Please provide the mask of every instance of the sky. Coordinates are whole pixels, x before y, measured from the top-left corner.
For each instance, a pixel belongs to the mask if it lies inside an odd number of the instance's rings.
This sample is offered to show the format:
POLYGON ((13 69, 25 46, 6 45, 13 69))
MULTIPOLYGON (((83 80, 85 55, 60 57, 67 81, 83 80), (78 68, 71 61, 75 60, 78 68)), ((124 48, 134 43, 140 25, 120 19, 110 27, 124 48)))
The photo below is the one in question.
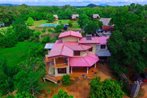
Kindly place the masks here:
POLYGON ((132 3, 147 4, 147 0, 0 0, 0 4, 8 3, 15 4, 20 4, 35 5, 56 5, 58 6, 65 5, 69 4, 72 5, 76 6, 75 5, 79 6, 82 5, 86 5, 90 3, 97 4, 102 4, 117 5, 124 5, 132 3))

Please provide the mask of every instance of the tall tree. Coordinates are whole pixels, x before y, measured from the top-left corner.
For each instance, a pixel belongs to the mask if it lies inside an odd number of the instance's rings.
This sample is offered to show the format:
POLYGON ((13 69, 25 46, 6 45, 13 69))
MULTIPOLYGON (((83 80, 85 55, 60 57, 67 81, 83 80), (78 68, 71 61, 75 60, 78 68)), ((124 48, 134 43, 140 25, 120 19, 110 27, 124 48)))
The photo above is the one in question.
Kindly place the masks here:
POLYGON ((19 41, 21 41, 29 39, 32 34, 32 30, 29 29, 26 25, 24 19, 20 18, 18 18, 13 24, 13 28, 16 34, 19 41))
POLYGON ((102 24, 101 22, 97 21, 89 21, 87 25, 85 25, 84 30, 86 34, 95 34, 97 29, 101 28, 102 24))
POLYGON ((5 58, 1 57, 0 58, 0 78, 1 76, 0 82, 1 86, 0 84, 0 95, 3 94, 1 95, 9 93, 13 91, 14 91, 14 76, 17 74, 18 70, 17 66, 8 66, 6 61, 5 58))
POLYGON ((48 22, 53 22, 54 20, 53 14, 47 14, 47 18, 48 22))
POLYGON ((44 67, 43 67, 44 65, 42 61, 42 59, 38 58, 31 58, 33 57, 29 58, 30 59, 24 62, 25 63, 20 64, 21 67, 20 70, 16 76, 15 77, 15 83, 16 89, 19 90, 17 91, 21 93, 23 92, 27 92, 33 95, 34 97, 41 89, 40 80, 41 78, 44 74, 44 67), (22 68, 23 66, 23 69, 21 69, 22 68))
POLYGON ((26 23, 28 26, 32 26, 34 23, 34 19, 31 17, 29 17, 26 22, 26 23))

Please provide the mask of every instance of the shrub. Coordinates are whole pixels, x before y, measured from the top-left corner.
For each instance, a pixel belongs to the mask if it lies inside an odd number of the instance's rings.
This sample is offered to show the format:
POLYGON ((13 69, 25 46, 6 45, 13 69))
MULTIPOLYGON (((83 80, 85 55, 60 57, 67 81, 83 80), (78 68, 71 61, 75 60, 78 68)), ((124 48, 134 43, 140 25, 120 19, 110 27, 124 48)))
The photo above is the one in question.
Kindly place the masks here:
POLYGON ((46 37, 41 38, 41 43, 46 44, 44 43, 50 42, 50 37, 48 36, 44 36, 46 37))
POLYGON ((73 25, 71 21, 68 23, 70 28, 71 27, 73 26, 73 25))
POLYGON ((55 37, 53 38, 51 38, 50 41, 51 42, 55 43, 54 42, 59 38, 55 37))
POLYGON ((49 27, 48 32, 54 32, 54 30, 50 28, 49 27))
POLYGON ((73 98, 73 96, 67 94, 67 92, 66 92, 61 89, 62 90, 59 90, 58 94, 54 95, 53 98, 73 98))
POLYGON ((14 96, 13 95, 9 95, 5 98, 14 98, 14 96))
POLYGON ((38 41, 39 39, 39 37, 41 33, 40 31, 34 31, 32 36, 30 38, 31 41, 38 41))
POLYGON ((17 42, 17 38, 15 33, 13 29, 11 28, 7 28, 9 29, 3 30, 0 32, 0 47, 13 47, 17 42))
POLYGON ((102 82, 101 83, 100 78, 95 78, 91 80, 90 85, 90 98, 122 98, 124 94, 124 93, 121 88, 121 87, 117 81, 113 80, 106 80, 102 82))
POLYGON ((46 32, 46 28, 43 28, 42 32, 45 33, 46 32))
POLYGON ((70 80, 70 76, 69 75, 65 75, 62 77, 62 81, 63 85, 70 85, 71 81, 70 80))
POLYGON ((57 27, 56 25, 55 32, 58 33, 62 32, 62 31, 64 27, 63 25, 58 25, 57 27))
POLYGON ((14 97, 17 98, 35 98, 28 92, 26 92, 22 91, 24 92, 19 93, 21 92, 17 92, 16 96, 14 97))
POLYGON ((39 43, 39 44, 34 45, 30 47, 29 54, 30 57, 43 57, 45 55, 44 51, 43 47, 44 48, 42 44, 39 43))
POLYGON ((53 22, 54 20, 54 18, 52 14, 48 14, 47 17, 48 22, 53 22))

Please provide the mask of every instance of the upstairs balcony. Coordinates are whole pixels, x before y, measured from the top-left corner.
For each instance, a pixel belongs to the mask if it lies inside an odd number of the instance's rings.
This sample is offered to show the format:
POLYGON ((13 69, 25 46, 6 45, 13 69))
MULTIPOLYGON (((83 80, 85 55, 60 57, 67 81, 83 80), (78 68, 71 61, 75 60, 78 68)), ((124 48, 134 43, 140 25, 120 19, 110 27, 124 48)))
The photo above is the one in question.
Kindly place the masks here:
POLYGON ((45 62, 48 63, 52 64, 52 66, 53 64, 55 68, 64 68, 68 66, 68 58, 64 57, 60 57, 48 58, 46 55, 45 60, 45 62))
POLYGON ((64 68, 68 66, 68 58, 64 57, 57 57, 59 58, 54 58, 54 63, 56 68, 64 68))

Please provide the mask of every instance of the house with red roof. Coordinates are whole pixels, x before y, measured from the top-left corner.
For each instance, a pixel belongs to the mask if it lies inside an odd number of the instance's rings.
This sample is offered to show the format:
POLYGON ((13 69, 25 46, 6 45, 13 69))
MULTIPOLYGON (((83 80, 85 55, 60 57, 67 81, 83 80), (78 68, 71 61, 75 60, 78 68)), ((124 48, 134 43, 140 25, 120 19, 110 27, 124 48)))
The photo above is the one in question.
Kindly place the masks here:
POLYGON ((57 17, 59 16, 55 14, 54 16, 53 14, 54 19, 56 20, 60 19, 57 17))
POLYGON ((99 19, 100 17, 100 15, 98 14, 93 14, 92 17, 94 19, 99 19))
POLYGON ((114 29, 114 25, 115 24, 111 25, 111 18, 100 18, 99 21, 103 23, 101 24, 103 24, 101 28, 96 31, 96 35, 101 36, 111 36, 111 33, 114 29))
POLYGON ((72 14, 71 19, 74 20, 78 19, 79 18, 79 14, 72 14))
POLYGON ((96 63, 99 62, 100 59, 98 58, 102 57, 106 57, 110 56, 110 53, 107 47, 107 40, 110 38, 108 37, 102 36, 104 37, 90 36, 83 37, 80 32, 74 31, 67 31, 60 33, 59 38, 54 44, 52 43, 47 43, 45 47, 45 49, 48 49, 48 53, 45 57, 46 69, 47 75, 56 76, 61 76, 67 74, 71 74, 75 71, 79 69, 83 69, 83 73, 84 72, 88 74, 90 68, 92 67, 96 67, 96 63))

